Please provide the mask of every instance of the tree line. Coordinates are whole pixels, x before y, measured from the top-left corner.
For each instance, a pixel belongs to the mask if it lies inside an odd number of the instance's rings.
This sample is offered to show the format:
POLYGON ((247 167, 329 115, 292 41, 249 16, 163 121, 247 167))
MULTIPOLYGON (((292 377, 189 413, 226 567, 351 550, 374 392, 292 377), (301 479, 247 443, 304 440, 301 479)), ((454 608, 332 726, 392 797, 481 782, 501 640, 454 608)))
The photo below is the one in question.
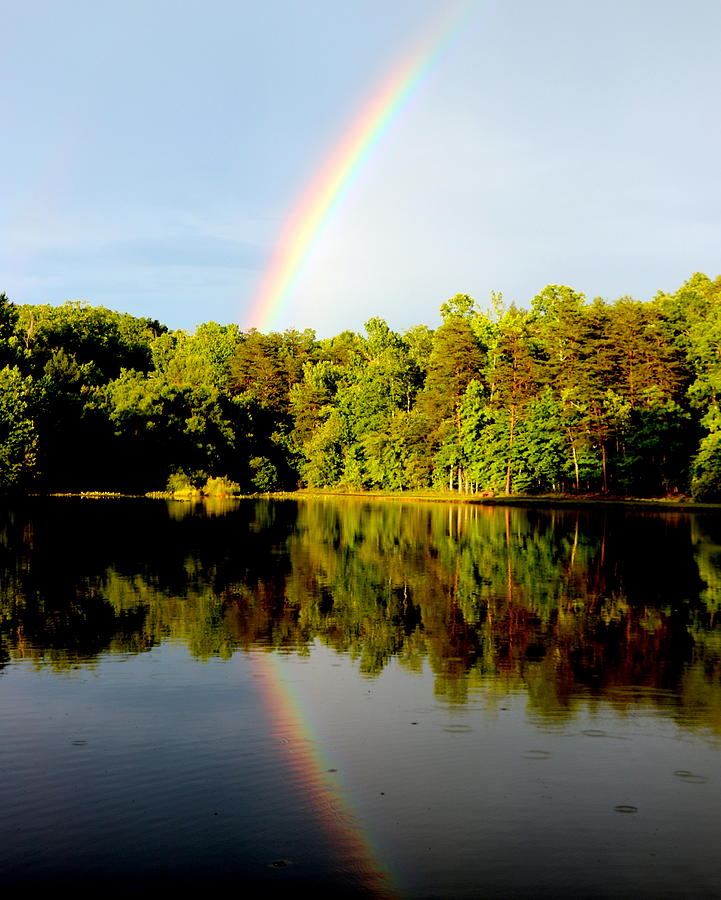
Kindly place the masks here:
POLYGON ((595 493, 642 496, 688 494, 701 501, 721 501, 721 279, 696 273, 674 293, 659 293, 652 301, 587 299, 569 286, 548 285, 523 309, 494 294, 486 311, 467 295, 457 295, 442 305, 440 327, 419 325, 399 334, 380 317, 370 318, 361 334, 349 331, 321 340, 312 331, 242 332, 236 325, 202 324, 192 333, 170 329, 156 321, 77 302, 61 305, 16 305, 0 293, 0 488, 58 492, 220 489, 248 492, 320 488, 456 491, 466 493, 595 493))

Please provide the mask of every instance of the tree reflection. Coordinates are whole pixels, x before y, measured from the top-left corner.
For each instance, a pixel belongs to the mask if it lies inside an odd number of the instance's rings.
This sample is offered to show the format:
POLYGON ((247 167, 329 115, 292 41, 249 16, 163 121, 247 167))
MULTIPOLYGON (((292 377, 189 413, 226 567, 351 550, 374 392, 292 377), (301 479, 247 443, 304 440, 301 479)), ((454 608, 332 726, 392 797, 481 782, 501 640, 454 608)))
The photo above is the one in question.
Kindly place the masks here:
POLYGON ((305 653, 316 640, 352 657, 365 675, 376 676, 393 657, 409 670, 431 667, 438 695, 460 704, 476 691, 525 691, 534 714, 554 718, 570 714, 580 698, 605 698, 623 706, 632 687, 681 716, 721 729, 721 530, 716 516, 603 508, 581 510, 383 502, 330 498, 294 501, 224 501, 222 505, 136 501, 29 500, 3 513, 0 525, 0 667, 20 658, 59 668, 92 664, 103 653, 141 653, 167 640, 181 642, 198 658, 224 657, 258 645, 305 653))

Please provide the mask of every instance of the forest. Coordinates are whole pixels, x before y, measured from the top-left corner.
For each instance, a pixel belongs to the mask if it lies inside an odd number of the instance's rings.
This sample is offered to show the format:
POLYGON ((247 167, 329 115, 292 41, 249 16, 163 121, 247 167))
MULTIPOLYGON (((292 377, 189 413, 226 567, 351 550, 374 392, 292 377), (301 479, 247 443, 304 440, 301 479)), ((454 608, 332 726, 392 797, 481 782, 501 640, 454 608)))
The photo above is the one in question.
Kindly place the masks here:
POLYGON ((584 494, 643 497, 689 496, 700 502, 721 502, 721 279, 696 273, 673 293, 660 292, 648 303, 625 297, 612 302, 588 298, 568 286, 548 285, 522 309, 493 293, 485 310, 463 293, 442 304, 438 328, 419 325, 398 334, 380 316, 369 319, 362 334, 348 331, 320 340, 312 330, 263 333, 208 321, 191 333, 170 329, 157 321, 75 301, 57 305, 19 305, 0 293, 0 489, 31 492, 148 492, 261 493, 306 487, 358 491, 452 491, 467 494, 584 494))

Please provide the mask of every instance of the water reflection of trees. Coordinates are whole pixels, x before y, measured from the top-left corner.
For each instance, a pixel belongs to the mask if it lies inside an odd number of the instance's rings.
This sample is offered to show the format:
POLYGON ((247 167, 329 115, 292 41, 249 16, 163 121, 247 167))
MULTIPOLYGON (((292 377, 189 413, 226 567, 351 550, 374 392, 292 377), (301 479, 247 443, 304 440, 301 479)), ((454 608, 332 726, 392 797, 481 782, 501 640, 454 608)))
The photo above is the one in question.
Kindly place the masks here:
POLYGON ((623 705, 629 687, 718 726, 721 706, 721 540, 715 516, 613 510, 553 510, 342 501, 330 499, 298 502, 247 501, 215 506, 150 502, 32 501, 5 512, 0 529, 0 664, 21 656, 60 668, 90 663, 103 653, 139 653, 167 639, 184 643, 197 658, 227 657, 240 649, 262 645, 304 652, 315 639, 355 658, 364 674, 375 675, 394 657, 411 670, 427 663, 435 674, 437 693, 462 703, 474 690, 524 690, 538 715, 559 716, 581 698, 608 697, 623 705))

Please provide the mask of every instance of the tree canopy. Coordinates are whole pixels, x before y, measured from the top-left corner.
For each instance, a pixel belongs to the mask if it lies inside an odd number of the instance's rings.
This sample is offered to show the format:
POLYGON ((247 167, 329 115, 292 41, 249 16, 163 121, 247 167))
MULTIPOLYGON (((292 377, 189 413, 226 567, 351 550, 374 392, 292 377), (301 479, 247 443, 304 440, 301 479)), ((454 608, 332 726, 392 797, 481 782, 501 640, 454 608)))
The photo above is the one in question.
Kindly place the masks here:
POLYGON ((85 304, 18 306, 0 293, 0 488, 63 491, 93 490, 143 492, 180 484, 196 487, 223 478, 245 492, 314 487, 393 490, 440 489, 467 492, 592 492, 644 496, 691 493, 698 500, 721 501, 721 279, 696 273, 674 293, 660 293, 651 301, 589 299, 569 286, 549 284, 522 309, 493 294, 486 310, 464 293, 442 303, 438 328, 419 325, 400 334, 378 315, 368 320, 363 333, 347 332, 321 340, 311 330, 265 333, 209 322, 190 333, 171 330, 156 321, 85 304))

